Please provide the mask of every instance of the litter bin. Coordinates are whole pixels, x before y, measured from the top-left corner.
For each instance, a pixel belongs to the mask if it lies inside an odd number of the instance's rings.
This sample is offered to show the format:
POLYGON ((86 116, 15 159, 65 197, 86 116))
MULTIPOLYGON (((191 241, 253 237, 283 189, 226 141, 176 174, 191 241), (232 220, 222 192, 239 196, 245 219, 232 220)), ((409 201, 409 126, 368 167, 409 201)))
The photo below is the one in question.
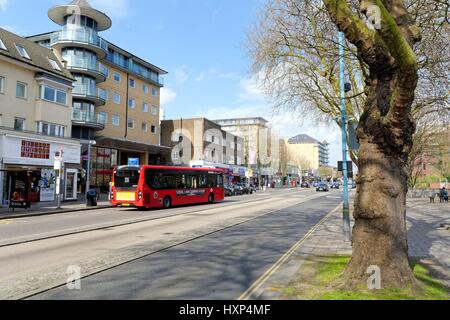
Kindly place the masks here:
POLYGON ((98 205, 98 194, 97 190, 89 190, 87 194, 87 198, 86 199, 87 203, 87 207, 94 207, 98 205))

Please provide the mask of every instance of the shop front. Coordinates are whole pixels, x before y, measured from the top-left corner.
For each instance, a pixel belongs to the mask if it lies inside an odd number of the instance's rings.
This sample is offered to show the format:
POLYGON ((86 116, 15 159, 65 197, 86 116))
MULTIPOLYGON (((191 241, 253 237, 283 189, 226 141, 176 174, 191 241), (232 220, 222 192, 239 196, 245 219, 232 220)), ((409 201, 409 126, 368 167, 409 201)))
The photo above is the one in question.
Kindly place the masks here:
POLYGON ((64 165, 63 169, 62 192, 64 200, 77 200, 77 183, 79 171, 80 147, 76 140, 60 139, 47 139, 41 136, 36 136, 13 134, 0 134, 0 194, 1 198, 0 205, 7 206, 29 207, 32 203, 45 202, 52 202, 56 200, 56 182, 57 172, 54 168, 54 161, 55 153, 62 149, 64 165))

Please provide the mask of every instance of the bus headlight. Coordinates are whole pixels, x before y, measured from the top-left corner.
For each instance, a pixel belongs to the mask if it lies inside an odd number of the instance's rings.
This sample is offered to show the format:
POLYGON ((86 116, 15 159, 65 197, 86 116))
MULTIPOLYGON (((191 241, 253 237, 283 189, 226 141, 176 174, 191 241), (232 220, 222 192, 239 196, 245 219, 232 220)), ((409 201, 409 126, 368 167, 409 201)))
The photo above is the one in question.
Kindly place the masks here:
POLYGON ((143 197, 142 191, 139 191, 138 195, 138 199, 141 200, 142 200, 142 195, 143 197))

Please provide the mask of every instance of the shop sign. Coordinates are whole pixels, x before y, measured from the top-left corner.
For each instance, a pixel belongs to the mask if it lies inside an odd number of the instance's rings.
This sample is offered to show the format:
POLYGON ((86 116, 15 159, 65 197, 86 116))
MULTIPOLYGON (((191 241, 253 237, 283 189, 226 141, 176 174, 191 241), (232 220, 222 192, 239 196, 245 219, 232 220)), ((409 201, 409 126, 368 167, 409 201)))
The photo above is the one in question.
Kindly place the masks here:
POLYGON ((21 145, 21 156, 22 158, 43 159, 50 159, 50 144, 37 142, 28 141, 22 140, 21 145))

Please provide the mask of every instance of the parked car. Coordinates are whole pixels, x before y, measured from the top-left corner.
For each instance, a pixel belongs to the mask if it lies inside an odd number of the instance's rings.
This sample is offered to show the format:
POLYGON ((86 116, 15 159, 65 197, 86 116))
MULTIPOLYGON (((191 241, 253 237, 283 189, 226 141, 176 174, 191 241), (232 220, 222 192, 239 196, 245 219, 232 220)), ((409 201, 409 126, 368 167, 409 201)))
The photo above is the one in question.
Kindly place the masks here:
POLYGON ((340 189, 340 187, 339 183, 335 182, 333 183, 331 183, 330 188, 333 189, 340 189))
POLYGON ((229 197, 234 195, 234 191, 233 187, 229 185, 226 185, 224 186, 225 196, 229 197))
POLYGON ((243 194, 253 194, 253 189, 248 185, 242 183, 237 185, 242 188, 243 192, 243 194))
POLYGON ((239 195, 243 195, 244 193, 244 192, 243 188, 239 185, 235 185, 231 186, 233 187, 233 193, 235 196, 239 195))
POLYGON ((311 187, 309 183, 308 182, 304 182, 301 184, 301 188, 310 188, 311 187))
POLYGON ((316 188, 319 184, 319 182, 315 181, 313 183, 313 187, 315 187, 316 188))
POLYGON ((327 184, 325 183, 319 183, 316 189, 316 191, 321 192, 328 192, 329 190, 329 188, 327 184))

